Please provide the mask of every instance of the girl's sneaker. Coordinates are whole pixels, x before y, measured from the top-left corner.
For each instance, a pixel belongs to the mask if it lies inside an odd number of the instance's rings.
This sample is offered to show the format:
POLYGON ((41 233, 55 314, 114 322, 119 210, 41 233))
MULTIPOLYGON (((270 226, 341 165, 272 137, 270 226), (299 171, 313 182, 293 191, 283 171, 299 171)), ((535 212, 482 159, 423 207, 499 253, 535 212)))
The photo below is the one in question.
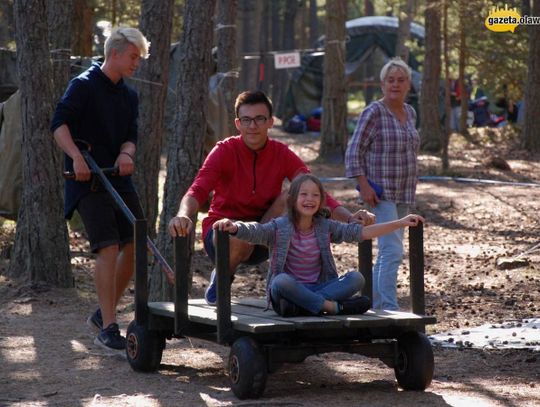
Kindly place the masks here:
POLYGON ((338 302, 339 311, 338 314, 343 315, 363 314, 371 308, 371 301, 369 297, 363 296, 355 296, 357 297, 352 297, 346 300, 338 302))

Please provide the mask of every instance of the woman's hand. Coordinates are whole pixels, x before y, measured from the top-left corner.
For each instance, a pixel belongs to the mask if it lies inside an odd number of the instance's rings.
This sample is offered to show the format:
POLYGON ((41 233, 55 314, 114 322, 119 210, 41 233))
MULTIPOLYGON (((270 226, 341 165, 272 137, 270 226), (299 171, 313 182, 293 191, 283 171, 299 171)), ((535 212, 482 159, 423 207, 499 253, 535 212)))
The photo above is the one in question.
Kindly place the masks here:
POLYGON ((230 220, 225 218, 217 221, 213 224, 213 229, 215 230, 219 230, 228 232, 233 234, 237 233, 238 229, 238 227, 234 222, 230 220))

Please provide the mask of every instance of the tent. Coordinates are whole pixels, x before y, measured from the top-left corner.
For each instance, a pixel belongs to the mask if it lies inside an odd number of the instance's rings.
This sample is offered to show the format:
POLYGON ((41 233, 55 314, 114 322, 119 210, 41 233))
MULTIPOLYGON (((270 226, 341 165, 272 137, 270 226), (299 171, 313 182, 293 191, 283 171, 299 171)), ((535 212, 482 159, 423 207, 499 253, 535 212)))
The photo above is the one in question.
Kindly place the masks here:
MULTIPOLYGON (((384 63, 390 58, 395 56, 394 52, 397 38, 398 22, 397 17, 375 16, 370 16, 351 20, 346 23, 347 36, 346 45, 346 59, 345 70, 348 80, 353 76, 358 75, 361 67, 365 65, 366 61, 374 62, 376 66, 376 77, 371 80, 379 81, 378 74, 384 63)), ((315 52, 303 56, 300 67, 293 71, 288 90, 284 110, 282 116, 284 123, 297 114, 308 117, 313 110, 322 105, 323 85, 323 54, 315 52)), ((418 93, 420 85, 420 75, 417 71, 420 64, 411 51, 408 63, 413 70, 413 87, 412 98, 418 93)), ((410 39, 422 47, 424 41, 425 31, 423 27, 416 23, 411 23, 410 39)), ((324 37, 321 37, 315 45, 316 48, 324 48, 324 37)))

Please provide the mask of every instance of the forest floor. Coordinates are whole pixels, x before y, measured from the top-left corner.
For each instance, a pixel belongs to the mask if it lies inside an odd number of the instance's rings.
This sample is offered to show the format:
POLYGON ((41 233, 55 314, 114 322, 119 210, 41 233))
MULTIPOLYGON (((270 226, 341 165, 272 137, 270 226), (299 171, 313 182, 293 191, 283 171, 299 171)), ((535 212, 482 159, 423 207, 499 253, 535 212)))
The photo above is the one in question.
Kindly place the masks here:
MULTIPOLYGON (((151 374, 135 373, 122 357, 107 355, 93 344, 93 334, 84 322, 97 305, 92 280, 93 258, 83 253, 87 248, 82 232, 72 231, 73 270, 76 282, 76 289, 30 288, 0 275, 0 406, 363 406, 489 406, 520 407, 540 405, 540 352, 529 349, 458 347, 434 346, 435 370, 432 385, 425 392, 403 392, 397 386, 393 371, 377 360, 357 355, 334 353, 310 357, 300 364, 285 365, 270 376, 262 399, 239 401, 232 392, 224 370, 230 348, 192 338, 168 341, 159 370, 151 374)), ((521 320, 540 317, 540 250, 529 250, 540 242, 540 188, 515 185, 467 183, 448 181, 421 181, 418 186, 416 212, 427 218, 424 232, 426 306, 428 314, 436 316, 438 324, 427 327, 427 335, 452 331, 464 333, 476 326, 513 321, 516 327, 521 320), (521 259, 504 269, 497 266, 498 259, 521 259)), ((423 154, 419 156, 420 175, 438 175, 522 182, 540 182, 540 157, 520 149, 512 130, 484 130, 473 133, 473 143, 455 135, 451 138, 450 157, 451 173, 441 174, 439 157, 423 154), (504 158, 512 169, 504 171, 494 168, 495 157, 504 158)), ((312 134, 290 135, 274 130, 273 136, 291 146, 311 167, 314 173, 322 177, 343 177, 343 166, 324 164, 317 160, 319 138, 312 134)), ((263 296, 266 265, 240 268, 232 288, 233 296, 263 296)), ((211 268, 198 239, 194 263, 193 297, 201 297, 207 284, 211 268)), ((358 208, 355 186, 348 180, 326 182, 326 188, 352 210, 358 208)), ((8 249, 14 238, 14 223, 0 222, 0 274, 8 265, 8 249)), ((356 266, 357 245, 341 244, 332 248, 340 271, 356 266)), ((123 332, 133 318, 132 289, 123 296, 120 307, 119 321, 123 332)), ((408 309, 408 268, 405 260, 399 274, 398 293, 402 309, 408 309)))

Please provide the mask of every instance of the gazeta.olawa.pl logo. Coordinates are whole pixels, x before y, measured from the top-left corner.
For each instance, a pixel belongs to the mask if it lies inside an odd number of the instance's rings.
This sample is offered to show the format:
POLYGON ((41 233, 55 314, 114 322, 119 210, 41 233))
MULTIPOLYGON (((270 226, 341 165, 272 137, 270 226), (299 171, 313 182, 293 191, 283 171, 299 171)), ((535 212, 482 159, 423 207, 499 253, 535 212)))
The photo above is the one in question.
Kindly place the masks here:
POLYGON ((504 8, 492 7, 489 14, 485 20, 485 26, 490 30, 496 32, 505 32, 509 31, 514 32, 518 25, 540 25, 540 16, 521 16, 517 10, 517 8, 509 8, 506 4, 504 8))

